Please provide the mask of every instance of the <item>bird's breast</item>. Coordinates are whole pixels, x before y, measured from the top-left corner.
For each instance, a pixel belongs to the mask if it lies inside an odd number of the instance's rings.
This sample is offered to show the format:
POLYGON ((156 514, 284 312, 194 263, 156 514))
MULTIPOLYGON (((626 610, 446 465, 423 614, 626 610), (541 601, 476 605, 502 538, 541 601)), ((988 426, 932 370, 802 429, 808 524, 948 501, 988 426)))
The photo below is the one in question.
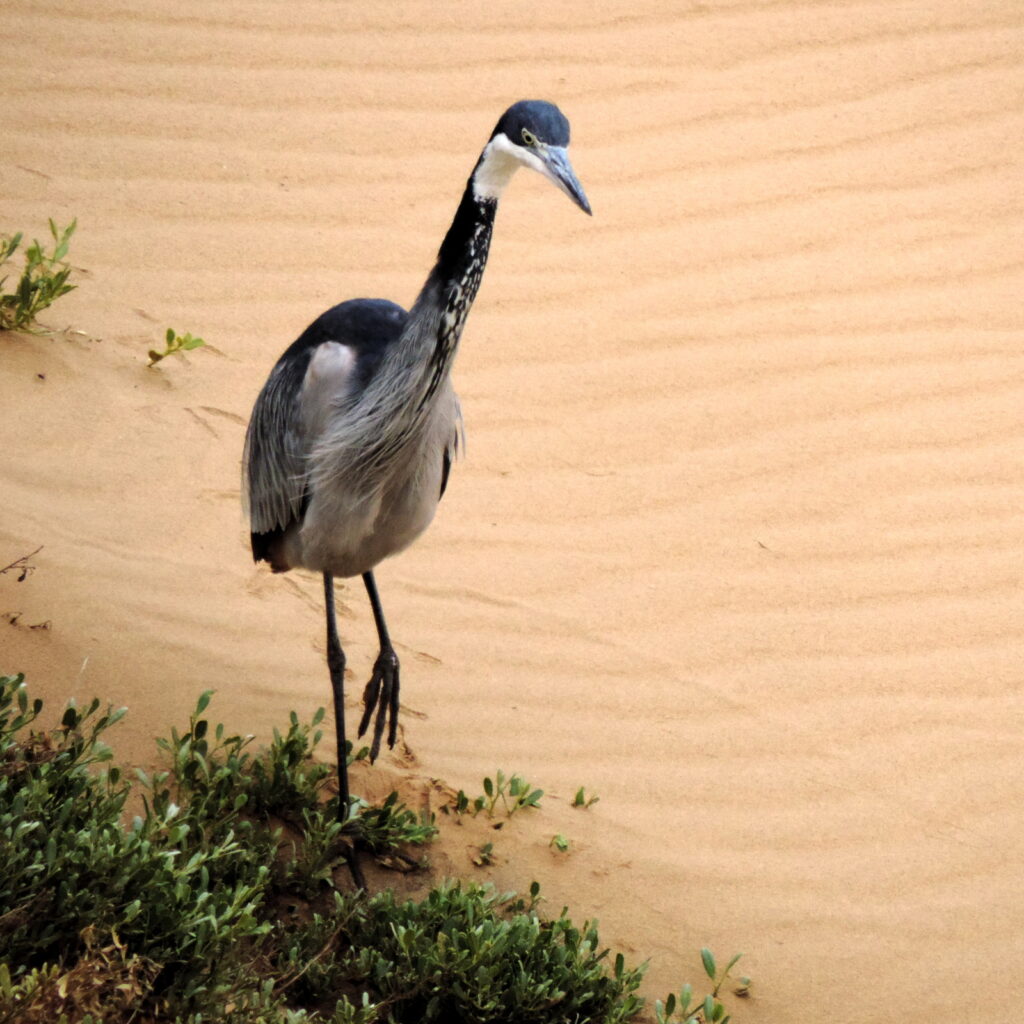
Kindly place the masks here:
POLYGON ((295 538, 297 563, 316 571, 328 571, 337 576, 348 577, 369 571, 382 560, 404 549, 416 540, 432 521, 440 497, 445 452, 455 436, 458 404, 448 382, 446 389, 421 432, 407 443, 388 467, 387 473, 368 488, 347 487, 344 479, 315 488, 301 526, 295 538))

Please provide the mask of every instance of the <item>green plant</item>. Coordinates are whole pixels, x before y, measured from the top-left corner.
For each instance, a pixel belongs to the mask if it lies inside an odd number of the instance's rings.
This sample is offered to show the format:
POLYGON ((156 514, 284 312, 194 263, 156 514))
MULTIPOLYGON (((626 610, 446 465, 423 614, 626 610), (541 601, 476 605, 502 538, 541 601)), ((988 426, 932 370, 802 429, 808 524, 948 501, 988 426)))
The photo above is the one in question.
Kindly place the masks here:
MULTIPOLYGON (((98 699, 81 709, 71 702, 55 731, 32 731, 43 703, 29 700, 22 677, 0 677, 0 849, 0 961, 10 966, 6 978, 0 976, 0 1022, 14 1007, 39 1006, 39 1021, 59 1020, 60 1013, 88 1004, 83 985, 140 986, 134 1009, 176 1008, 190 1013, 215 1012, 254 988, 253 964, 272 949, 276 924, 271 905, 286 892, 295 900, 333 887, 332 869, 338 862, 336 807, 320 799, 328 769, 311 761, 312 730, 292 716, 290 729, 262 753, 249 753, 250 741, 204 719, 211 693, 202 694, 186 729, 160 742, 170 766, 151 777, 139 772, 143 812, 126 828, 121 822, 130 787, 116 766, 97 772, 112 756, 101 736, 124 715, 124 709, 101 712, 98 699), (286 808, 299 816, 290 857, 279 855, 290 847, 273 812, 286 808), (71 986, 85 1002, 71 1006, 57 997, 71 986)), ((391 798, 385 813, 393 836, 403 836, 406 809, 391 798)))
POLYGON ((150 349, 148 354, 149 358, 148 366, 153 366, 166 357, 173 354, 196 349, 207 344, 201 337, 196 337, 189 333, 182 335, 177 334, 174 329, 168 327, 165 336, 165 347, 162 352, 155 349, 150 349))
POLYGON ((494 778, 485 777, 482 782, 484 793, 471 800, 463 790, 458 790, 452 810, 457 814, 468 813, 476 817, 482 811, 492 818, 500 800, 509 818, 521 808, 539 808, 539 801, 543 794, 543 790, 535 789, 518 774, 507 777, 499 770, 494 778))
MULTIPOLYGON (((718 997, 720 991, 742 954, 735 954, 720 972, 710 949, 705 947, 701 949, 702 965, 713 986, 711 992, 694 1002, 692 985, 688 984, 683 987, 678 998, 672 993, 664 1001, 656 1000, 655 1013, 657 1024, 729 1024, 731 1017, 718 997)), ((750 978, 740 978, 741 985, 734 992, 744 998, 749 992, 750 978)))
MULTIPOLYGON (((289 861, 290 878, 307 888, 328 877, 346 843, 342 833, 359 840, 372 853, 394 852, 403 844, 424 845, 437 833, 432 822, 417 816, 392 793, 378 807, 356 801, 344 826, 338 822, 337 797, 325 798, 325 789, 334 772, 312 756, 322 737, 323 708, 318 709, 309 725, 303 724, 292 711, 287 734, 274 729, 271 747, 254 758, 247 749, 253 738, 227 735, 223 725, 215 725, 211 736, 208 721, 203 717, 213 693, 207 690, 200 696, 185 733, 172 729, 170 740, 158 739, 158 745, 170 756, 171 770, 150 780, 141 775, 143 783, 153 792, 155 810, 161 813, 175 796, 187 798, 188 806, 203 820, 205 829, 213 835, 229 827, 249 829, 253 820, 267 824, 275 821, 290 827, 301 839, 292 843, 293 859, 289 861)), ((266 843, 277 843, 277 833, 264 829, 266 843)), ((353 757, 350 743, 347 752, 349 763, 365 754, 365 748, 353 757)))
POLYGON ((422 845, 430 841, 437 833, 432 816, 424 815, 419 816, 399 802, 397 793, 393 792, 378 807, 363 806, 357 819, 359 836, 364 845, 373 853, 382 853, 404 844, 422 845))
MULTIPOLYGON (((279 966, 306 1000, 324 999, 346 984, 358 986, 379 1009, 375 1020, 401 1022, 459 1021, 468 1024, 505 1021, 559 1024, 568 1021, 620 1024, 633 1018, 644 1003, 636 994, 644 968, 627 969, 621 954, 607 967, 608 950, 601 948, 595 923, 576 927, 564 912, 557 918, 546 922, 512 893, 500 894, 488 886, 449 884, 432 890, 424 900, 397 902, 389 891, 365 899, 337 895, 331 915, 318 915, 312 923, 295 928, 279 966)), ((536 886, 530 892, 534 902, 540 893, 536 886)))
POLYGON ((600 799, 596 794, 589 797, 586 796, 584 787, 581 786, 577 791, 574 798, 572 806, 586 809, 590 807, 600 799))
POLYGON ((74 966, 98 951, 122 944, 140 962, 159 964, 151 986, 186 1004, 225 987, 229 951, 260 941, 271 926, 257 919, 256 911, 269 879, 269 868, 250 855, 231 828, 205 831, 198 815, 171 802, 156 801, 126 829, 120 821, 130 788, 115 766, 97 774, 91 769, 110 760, 110 750, 99 737, 123 716, 124 709, 98 714, 101 702, 94 700, 82 711, 69 703, 58 729, 17 739, 38 716, 42 703, 29 704, 20 677, 0 678, 0 837, 7 852, 0 860, 0 905, 7 909, 0 924, 0 957, 23 972, 53 964, 74 966))
POLYGON ((489 866, 494 863, 493 843, 489 842, 477 847, 477 853, 471 857, 473 864, 479 867, 489 866))
MULTIPOLYGON (((38 313, 47 308, 60 297, 77 287, 67 282, 72 269, 65 259, 71 238, 77 226, 77 218, 66 227, 60 230, 52 219, 48 220, 54 250, 48 253, 39 241, 35 240, 25 250, 25 265, 14 291, 9 293, 3 289, 8 277, 0 278, 0 329, 30 329, 38 313)), ((19 232, 13 236, 0 238, 0 266, 8 262, 17 250, 23 238, 23 233, 19 232)))
MULTIPOLYGON (((145 792, 139 814, 127 825, 123 815, 131 789, 102 738, 125 712, 101 708, 99 701, 66 707, 57 729, 36 730, 43 703, 30 699, 21 676, 0 678, 0 1024, 126 1024, 149 1019, 184 1024, 399 1024, 423 1021, 626 1024, 644 1005, 637 991, 645 968, 632 968, 600 946, 596 924, 573 925, 565 910, 554 920, 539 916, 540 886, 534 882, 525 898, 475 885, 443 884, 417 900, 341 889, 349 877, 339 857, 341 836, 361 826, 390 857, 389 842, 425 840, 434 828, 390 796, 379 808, 356 801, 350 822, 338 824, 336 798, 326 793, 329 771, 313 759, 321 713, 307 726, 293 716, 265 751, 205 718, 211 694, 202 694, 186 726, 161 744, 168 766, 133 783, 145 792)), ((709 969, 718 990, 736 959, 719 976, 709 969)))
POLYGON ((556 851, 564 853, 569 851, 570 846, 570 842, 563 834, 559 833, 552 837, 549 846, 556 851))

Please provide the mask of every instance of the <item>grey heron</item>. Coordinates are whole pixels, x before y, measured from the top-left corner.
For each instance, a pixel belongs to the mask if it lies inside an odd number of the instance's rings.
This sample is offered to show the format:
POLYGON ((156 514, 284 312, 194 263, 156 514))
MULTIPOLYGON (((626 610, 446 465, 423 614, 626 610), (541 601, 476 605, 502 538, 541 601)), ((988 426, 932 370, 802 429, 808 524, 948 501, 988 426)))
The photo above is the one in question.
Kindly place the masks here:
POLYGON ((388 746, 395 744, 399 707, 399 661, 388 632, 373 572, 378 562, 410 545, 432 521, 459 444, 462 416, 449 374, 466 318, 478 290, 488 254, 498 201, 516 169, 524 165, 546 176, 589 215, 590 205, 568 159, 569 122, 557 107, 544 101, 519 101, 502 115, 477 161, 427 280, 409 311, 383 299, 355 299, 338 304, 318 317, 280 357, 256 400, 247 430, 243 460, 243 498, 248 500, 253 560, 268 562, 275 573, 302 568, 323 574, 327 631, 327 659, 332 687, 337 744, 340 821, 350 814, 344 715, 345 657, 337 631, 333 578, 362 576, 381 645, 364 696, 364 709, 358 730, 360 738, 374 718, 370 758, 377 758, 386 723, 388 746))

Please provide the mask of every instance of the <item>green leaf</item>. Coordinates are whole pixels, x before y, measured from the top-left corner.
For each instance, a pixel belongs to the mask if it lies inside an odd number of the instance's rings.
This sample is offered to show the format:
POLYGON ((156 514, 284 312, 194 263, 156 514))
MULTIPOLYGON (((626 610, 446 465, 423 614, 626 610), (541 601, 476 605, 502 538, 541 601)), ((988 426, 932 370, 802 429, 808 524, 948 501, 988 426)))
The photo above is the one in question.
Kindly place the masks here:
POLYGON ((680 1012, 685 1014, 690 1004, 692 997, 692 985, 688 983, 683 986, 680 995, 680 1012))
POLYGON ((701 956, 705 972, 712 981, 716 978, 716 964, 712 952, 707 947, 701 948, 701 956))

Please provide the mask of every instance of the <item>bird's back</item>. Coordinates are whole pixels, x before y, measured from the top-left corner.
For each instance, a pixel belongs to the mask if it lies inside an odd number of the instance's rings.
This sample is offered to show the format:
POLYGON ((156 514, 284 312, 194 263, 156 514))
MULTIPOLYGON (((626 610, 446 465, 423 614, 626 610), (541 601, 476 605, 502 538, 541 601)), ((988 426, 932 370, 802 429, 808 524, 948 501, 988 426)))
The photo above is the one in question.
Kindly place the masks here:
POLYGON ((306 367, 313 349, 326 342, 337 342, 352 348, 357 355, 355 387, 360 391, 366 388, 379 367, 386 352, 399 339, 409 314, 399 305, 388 300, 359 298, 342 302, 317 317, 280 357, 277 366, 292 360, 305 361, 306 367))

